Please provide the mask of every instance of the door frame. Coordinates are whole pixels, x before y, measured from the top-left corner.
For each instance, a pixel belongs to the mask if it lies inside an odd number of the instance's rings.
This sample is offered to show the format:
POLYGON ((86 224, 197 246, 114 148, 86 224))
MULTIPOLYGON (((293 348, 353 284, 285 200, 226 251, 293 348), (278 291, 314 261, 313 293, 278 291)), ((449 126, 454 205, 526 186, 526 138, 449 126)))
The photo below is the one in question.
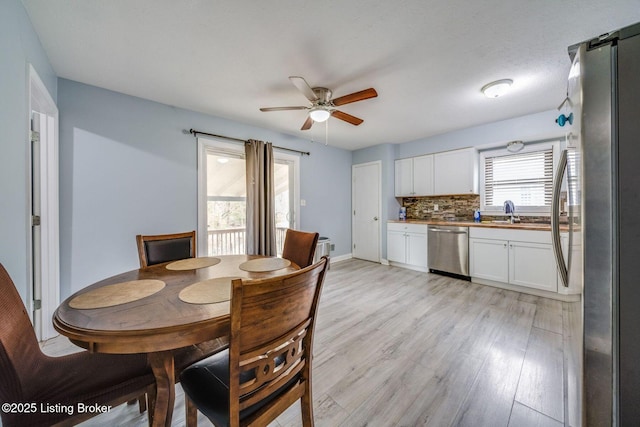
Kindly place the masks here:
POLYGON ((380 263, 382 252, 381 248, 382 242, 382 166, 382 161, 378 160, 374 161, 356 164, 352 165, 352 215, 351 213, 352 221, 352 243, 351 247, 352 251, 352 256, 354 257, 355 232, 356 228, 355 223, 356 216, 353 212, 355 207, 356 200, 355 199, 355 174, 356 168, 363 167, 376 166, 378 177, 376 191, 378 195, 377 215, 378 219, 377 234, 378 232, 377 258, 376 262, 380 263))
POLYGON ((59 113, 56 104, 32 64, 28 64, 28 87, 27 142, 27 187, 29 194, 27 201, 27 236, 28 282, 26 307, 39 340, 45 340, 58 334, 50 321, 60 300, 59 216, 59 113), (46 126, 46 132, 41 132, 40 145, 40 241, 39 248, 34 248, 32 218, 32 160, 31 123, 34 110, 43 116, 40 126, 46 126), (40 286, 41 308, 37 316, 35 310, 36 305, 34 300, 36 296, 35 286, 40 286), (35 265, 34 249, 40 252, 40 266, 35 265), (39 269, 40 285, 34 278, 34 273, 39 269))

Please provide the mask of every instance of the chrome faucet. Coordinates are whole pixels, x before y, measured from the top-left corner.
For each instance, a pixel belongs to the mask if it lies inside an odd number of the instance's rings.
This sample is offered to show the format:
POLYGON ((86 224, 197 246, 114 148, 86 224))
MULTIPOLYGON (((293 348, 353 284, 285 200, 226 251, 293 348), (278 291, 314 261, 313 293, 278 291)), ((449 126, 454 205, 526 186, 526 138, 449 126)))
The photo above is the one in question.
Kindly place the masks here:
POLYGON ((510 223, 513 224, 514 222, 514 216, 515 208, 514 203, 510 200, 506 200, 503 205, 504 209, 504 213, 510 215, 510 223))

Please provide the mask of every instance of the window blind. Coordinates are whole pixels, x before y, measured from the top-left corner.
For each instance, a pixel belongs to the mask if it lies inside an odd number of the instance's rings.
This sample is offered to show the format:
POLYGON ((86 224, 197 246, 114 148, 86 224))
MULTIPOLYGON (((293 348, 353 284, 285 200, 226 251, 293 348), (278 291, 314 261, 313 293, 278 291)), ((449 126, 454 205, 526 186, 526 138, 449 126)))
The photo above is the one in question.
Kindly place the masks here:
POLYGON ((485 206, 502 206, 505 200, 512 200, 516 206, 541 207, 551 206, 553 187, 553 148, 545 149, 545 150, 505 155, 485 156, 484 179, 485 206))

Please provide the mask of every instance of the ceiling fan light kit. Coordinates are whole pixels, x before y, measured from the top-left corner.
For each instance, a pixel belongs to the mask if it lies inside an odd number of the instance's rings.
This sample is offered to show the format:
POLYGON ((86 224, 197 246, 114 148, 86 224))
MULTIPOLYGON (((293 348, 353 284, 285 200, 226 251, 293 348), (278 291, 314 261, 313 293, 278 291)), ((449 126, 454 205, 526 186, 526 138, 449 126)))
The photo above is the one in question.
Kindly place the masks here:
POLYGON ((375 89, 371 88, 356 92, 333 99, 331 90, 324 87, 311 87, 304 78, 297 76, 290 76, 289 78, 293 85, 310 101, 311 105, 307 106, 281 107, 272 107, 260 108, 260 111, 266 112, 290 110, 308 110, 308 116, 300 130, 309 130, 314 122, 326 122, 331 116, 356 126, 364 121, 359 118, 335 109, 335 107, 372 98, 377 97, 377 93, 375 89))
POLYGON ((481 90, 487 98, 496 98, 501 96, 505 94, 510 90, 513 80, 509 79, 502 79, 487 84, 483 86, 481 90))
POLYGON ((314 122, 323 122, 327 120, 328 120, 331 115, 331 113, 327 108, 320 106, 314 106, 316 107, 312 107, 309 111, 309 115, 314 122))

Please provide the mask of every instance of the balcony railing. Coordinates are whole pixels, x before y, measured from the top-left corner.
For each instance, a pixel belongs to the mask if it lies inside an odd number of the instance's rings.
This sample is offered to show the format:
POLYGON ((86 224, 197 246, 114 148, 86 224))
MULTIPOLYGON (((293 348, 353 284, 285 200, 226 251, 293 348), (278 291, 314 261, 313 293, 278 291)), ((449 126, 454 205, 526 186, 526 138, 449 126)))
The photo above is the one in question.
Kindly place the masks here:
MULTIPOLYGON (((220 255, 246 254, 245 246, 246 238, 246 228, 232 228, 234 229, 214 230, 208 230, 207 243, 207 251, 209 256, 220 255)), ((276 227, 276 246, 279 254, 281 255, 287 227, 276 227)))

